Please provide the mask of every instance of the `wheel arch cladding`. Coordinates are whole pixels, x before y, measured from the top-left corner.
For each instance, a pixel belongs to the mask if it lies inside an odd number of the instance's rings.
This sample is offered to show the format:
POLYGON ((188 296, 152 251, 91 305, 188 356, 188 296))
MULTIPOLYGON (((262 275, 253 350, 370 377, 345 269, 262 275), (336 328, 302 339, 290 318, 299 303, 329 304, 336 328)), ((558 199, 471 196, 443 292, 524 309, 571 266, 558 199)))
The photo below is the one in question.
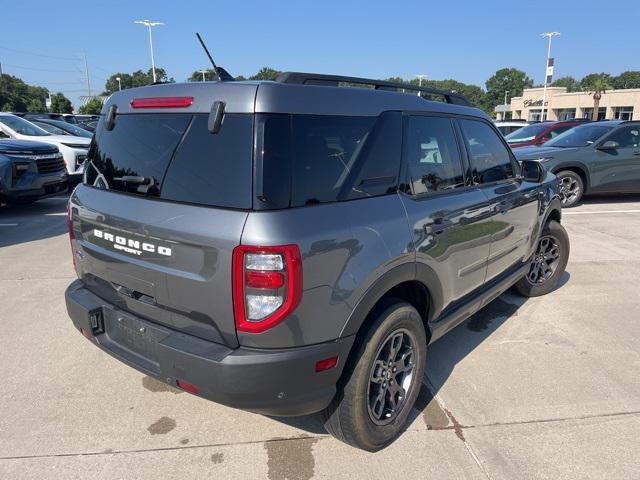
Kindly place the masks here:
POLYGON ((582 180, 584 188, 584 193, 586 193, 590 186, 590 182, 587 168, 585 165, 578 163, 568 163, 566 164, 562 164, 552 169, 552 173, 556 175, 563 171, 571 171, 579 175, 582 180))
POLYGON ((437 312, 441 309, 442 301, 442 290, 434 272, 427 265, 418 265, 418 270, 422 272, 416 275, 416 264, 408 263, 394 268, 381 277, 363 296, 354 309, 343 330, 341 336, 353 335, 366 330, 371 317, 371 313, 383 302, 390 298, 396 298, 412 305, 417 309, 423 320, 427 337, 431 336, 429 323, 437 312), (425 277, 432 281, 425 282, 425 277))

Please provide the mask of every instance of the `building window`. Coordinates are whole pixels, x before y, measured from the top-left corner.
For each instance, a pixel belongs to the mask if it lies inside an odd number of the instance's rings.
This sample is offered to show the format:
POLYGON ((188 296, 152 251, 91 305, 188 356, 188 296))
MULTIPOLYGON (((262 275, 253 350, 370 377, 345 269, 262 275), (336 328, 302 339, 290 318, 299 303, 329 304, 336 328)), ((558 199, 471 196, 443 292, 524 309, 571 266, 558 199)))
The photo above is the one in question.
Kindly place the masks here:
POLYGON ((528 113, 528 121, 541 121, 542 110, 540 109, 530 109, 528 113))
POLYGON ((633 109, 632 105, 627 107, 614 107, 613 110, 613 115, 614 119, 625 120, 625 121, 632 120, 633 116, 633 109))
MULTIPOLYGON (((582 118, 591 120, 592 118, 593 108, 591 107, 586 107, 581 109, 582 111, 582 118)), ((606 118, 606 107, 599 107, 597 120, 605 120, 606 118)))
POLYGON ((557 109, 555 110, 556 114, 556 117, 558 121, 562 121, 571 120, 575 118, 576 113, 576 109, 574 108, 570 108, 566 109, 557 109))

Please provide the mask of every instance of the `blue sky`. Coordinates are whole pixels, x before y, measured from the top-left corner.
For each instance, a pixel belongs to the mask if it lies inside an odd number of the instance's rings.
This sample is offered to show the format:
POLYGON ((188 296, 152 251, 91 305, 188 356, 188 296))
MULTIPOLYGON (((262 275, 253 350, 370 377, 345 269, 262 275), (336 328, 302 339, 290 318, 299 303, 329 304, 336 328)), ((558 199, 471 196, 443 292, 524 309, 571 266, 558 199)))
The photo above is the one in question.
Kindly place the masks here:
POLYGON ((49 1, 3 2, 0 19, 0 61, 5 72, 55 91, 62 91, 74 101, 86 92, 82 56, 86 51, 93 90, 102 90, 106 78, 113 72, 150 68, 147 29, 132 22, 138 19, 149 18, 167 23, 153 30, 156 64, 165 68, 178 81, 184 81, 193 70, 207 67, 208 63, 195 38, 195 30, 202 34, 217 62, 233 74, 251 75, 264 65, 283 70, 300 70, 380 78, 397 75, 409 78, 416 74, 425 74, 431 79, 451 78, 484 86, 484 81, 499 68, 507 66, 523 69, 538 83, 543 79, 546 43, 538 34, 545 31, 559 31, 563 34, 554 40, 552 55, 557 59, 555 76, 572 75, 578 78, 588 73, 603 71, 618 74, 623 70, 640 70, 637 33, 640 20, 640 1, 519 0, 378 2, 374 1, 289 1, 219 0, 199 1, 131 0, 91 1, 66 0, 53 4, 49 1))

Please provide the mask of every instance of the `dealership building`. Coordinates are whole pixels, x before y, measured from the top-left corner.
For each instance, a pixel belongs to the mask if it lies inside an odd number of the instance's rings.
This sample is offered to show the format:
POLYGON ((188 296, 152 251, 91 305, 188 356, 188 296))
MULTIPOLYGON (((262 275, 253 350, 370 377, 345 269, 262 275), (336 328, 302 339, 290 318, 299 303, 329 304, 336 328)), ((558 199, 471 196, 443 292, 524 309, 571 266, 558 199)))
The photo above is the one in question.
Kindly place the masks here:
MULTIPOLYGON (((546 107, 545 118, 551 120, 566 120, 574 118, 586 118, 591 119, 594 105, 593 95, 586 92, 569 92, 563 87, 546 87, 546 107)), ((599 107, 598 119, 640 120, 640 89, 625 89, 623 90, 608 90, 602 96, 599 107)), ((500 120, 507 118, 511 113, 511 118, 532 121, 542 121, 543 88, 524 89, 522 96, 510 98, 511 104, 495 106, 496 118, 500 120)))

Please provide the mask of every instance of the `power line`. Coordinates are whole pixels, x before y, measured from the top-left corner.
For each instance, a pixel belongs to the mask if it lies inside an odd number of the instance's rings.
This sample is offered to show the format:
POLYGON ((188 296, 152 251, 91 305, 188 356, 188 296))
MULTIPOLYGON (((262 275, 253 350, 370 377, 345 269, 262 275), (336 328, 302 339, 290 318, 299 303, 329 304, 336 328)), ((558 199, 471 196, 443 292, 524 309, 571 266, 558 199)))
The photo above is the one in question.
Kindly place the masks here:
POLYGON ((4 66, 8 66, 14 68, 27 70, 38 71, 48 72, 65 73, 82 73, 81 70, 75 69, 77 70, 63 70, 51 69, 47 69, 28 67, 12 64, 7 63, 3 63, 4 66))
POLYGON ((82 60, 79 58, 62 57, 43 54, 38 53, 19 50, 2 46, 0 46, 0 49, 26 55, 38 56, 38 57, 69 61, 74 61, 78 62, 82 60))

